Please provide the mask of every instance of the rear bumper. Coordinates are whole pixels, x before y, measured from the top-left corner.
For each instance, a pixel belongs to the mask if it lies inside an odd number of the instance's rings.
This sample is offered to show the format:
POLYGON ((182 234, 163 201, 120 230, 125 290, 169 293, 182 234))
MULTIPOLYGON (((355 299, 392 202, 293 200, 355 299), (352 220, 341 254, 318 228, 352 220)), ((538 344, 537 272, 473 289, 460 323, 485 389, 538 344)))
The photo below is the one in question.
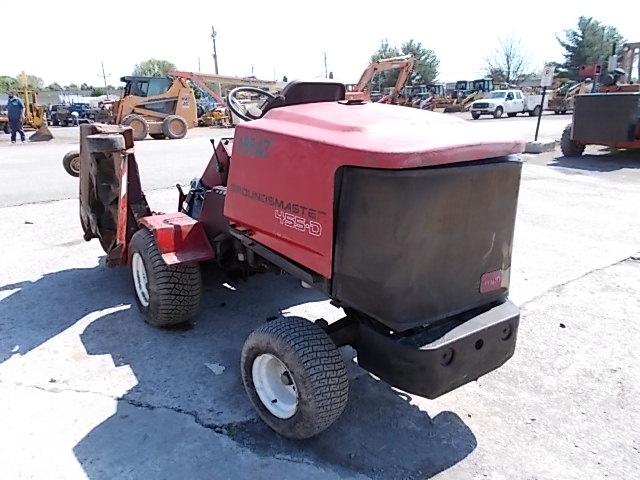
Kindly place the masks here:
POLYGON ((509 300, 454 327, 436 340, 421 346, 414 343, 417 338, 405 337, 400 341, 377 332, 360 324, 354 346, 358 352, 358 364, 391 385, 411 393, 433 399, 480 377, 504 364, 514 353, 519 322, 519 309, 509 300))

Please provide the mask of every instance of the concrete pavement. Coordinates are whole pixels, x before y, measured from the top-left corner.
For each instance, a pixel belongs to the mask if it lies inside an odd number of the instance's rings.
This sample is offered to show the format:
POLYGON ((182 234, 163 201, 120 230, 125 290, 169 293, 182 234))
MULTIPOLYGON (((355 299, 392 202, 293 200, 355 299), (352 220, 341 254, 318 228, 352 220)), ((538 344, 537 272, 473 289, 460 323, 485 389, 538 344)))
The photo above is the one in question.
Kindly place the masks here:
MULTIPOLYGON (((640 253, 640 159, 638 155, 605 155, 599 148, 583 159, 564 159, 558 152, 525 159, 514 250, 511 297, 523 307, 518 347, 514 358, 501 369, 434 401, 398 392, 359 369, 345 349, 352 379, 348 409, 333 427, 315 439, 295 443, 277 437, 257 419, 244 394, 239 375, 239 352, 248 333, 268 318, 281 315, 331 319, 340 314, 320 295, 286 276, 260 275, 240 283, 212 271, 206 275, 203 309, 192 329, 161 331, 145 325, 133 304, 127 269, 104 268, 98 243, 82 241, 75 198, 12 206, 14 197, 3 197, 0 220, 7 234, 0 237, 0 246, 5 252, 0 275, 0 478, 192 478, 424 478, 559 479, 633 478, 640 467, 639 359, 640 253)), ((170 187, 177 179, 164 180, 173 171, 197 176, 210 156, 210 143, 194 139, 177 142, 143 142, 136 146, 144 186, 170 187), (184 166, 169 160, 185 141, 185 150, 202 153, 204 158, 186 159, 184 166)), ((148 194, 152 209, 175 209, 176 189, 159 187, 148 194)), ((530 118, 478 121, 485 128, 529 128, 530 118)), ((57 188, 62 178, 50 178, 53 189, 44 196, 25 194, 26 202, 67 194, 57 188)), ((0 150, 0 164, 17 169, 5 152, 28 151, 33 144, 0 150)), ((46 172, 45 160, 24 154, 27 161, 46 172)))
MULTIPOLYGON (((15 205, 77 197, 77 182, 62 169, 62 159, 65 153, 78 148, 79 127, 50 127, 55 137, 51 142, 10 145, 8 135, 0 134, 0 206, 15 205)), ((212 153, 211 138, 219 138, 233 135, 233 129, 196 128, 189 130, 187 138, 177 141, 148 139, 136 143, 136 154, 145 191, 174 186, 177 182, 187 186, 192 178, 201 174, 212 153)), ((497 119, 483 117, 476 121, 470 120, 470 114, 466 112, 453 115, 471 122, 479 128, 490 129, 497 128, 527 139, 533 139, 535 128, 535 118, 525 116, 497 119)), ((544 116, 541 126, 540 139, 559 139, 564 128, 571 120, 571 116, 557 116, 552 114, 544 116)))

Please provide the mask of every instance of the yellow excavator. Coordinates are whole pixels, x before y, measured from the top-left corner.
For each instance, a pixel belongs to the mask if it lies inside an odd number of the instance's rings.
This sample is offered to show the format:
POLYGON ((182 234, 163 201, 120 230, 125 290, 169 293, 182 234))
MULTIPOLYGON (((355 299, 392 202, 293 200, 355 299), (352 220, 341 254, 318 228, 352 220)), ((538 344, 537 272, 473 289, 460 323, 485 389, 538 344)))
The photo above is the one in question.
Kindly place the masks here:
POLYGON ((382 59, 374 62, 365 68, 357 84, 350 88, 346 95, 347 100, 352 99, 364 98, 370 100, 371 90, 371 82, 376 73, 394 69, 399 69, 399 74, 395 86, 390 88, 389 93, 380 99, 378 102, 395 104, 402 103, 402 91, 410 76, 413 70, 414 62, 414 58, 410 55, 382 59))

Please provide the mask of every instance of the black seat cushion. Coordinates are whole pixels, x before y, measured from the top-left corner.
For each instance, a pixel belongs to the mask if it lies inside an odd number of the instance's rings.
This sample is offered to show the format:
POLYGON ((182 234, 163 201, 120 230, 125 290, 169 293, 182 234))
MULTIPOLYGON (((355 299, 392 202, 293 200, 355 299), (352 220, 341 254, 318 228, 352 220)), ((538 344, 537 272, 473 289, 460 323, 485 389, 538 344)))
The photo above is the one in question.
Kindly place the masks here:
POLYGON ((280 95, 269 101, 263 109, 263 115, 270 109, 279 107, 309 103, 327 102, 345 100, 345 85, 337 82, 321 82, 293 81, 285 86, 280 95))

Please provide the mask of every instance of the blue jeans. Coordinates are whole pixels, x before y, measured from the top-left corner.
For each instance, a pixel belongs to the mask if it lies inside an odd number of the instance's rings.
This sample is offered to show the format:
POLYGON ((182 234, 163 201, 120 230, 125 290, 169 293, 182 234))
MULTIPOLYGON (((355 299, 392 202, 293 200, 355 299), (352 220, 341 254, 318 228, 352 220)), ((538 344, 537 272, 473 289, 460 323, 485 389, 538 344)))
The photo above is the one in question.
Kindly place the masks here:
POLYGON ((16 134, 19 133, 21 138, 21 141, 25 142, 25 134, 23 129, 22 122, 20 118, 15 119, 9 118, 9 124, 11 132, 11 141, 14 142, 16 141, 16 134))

